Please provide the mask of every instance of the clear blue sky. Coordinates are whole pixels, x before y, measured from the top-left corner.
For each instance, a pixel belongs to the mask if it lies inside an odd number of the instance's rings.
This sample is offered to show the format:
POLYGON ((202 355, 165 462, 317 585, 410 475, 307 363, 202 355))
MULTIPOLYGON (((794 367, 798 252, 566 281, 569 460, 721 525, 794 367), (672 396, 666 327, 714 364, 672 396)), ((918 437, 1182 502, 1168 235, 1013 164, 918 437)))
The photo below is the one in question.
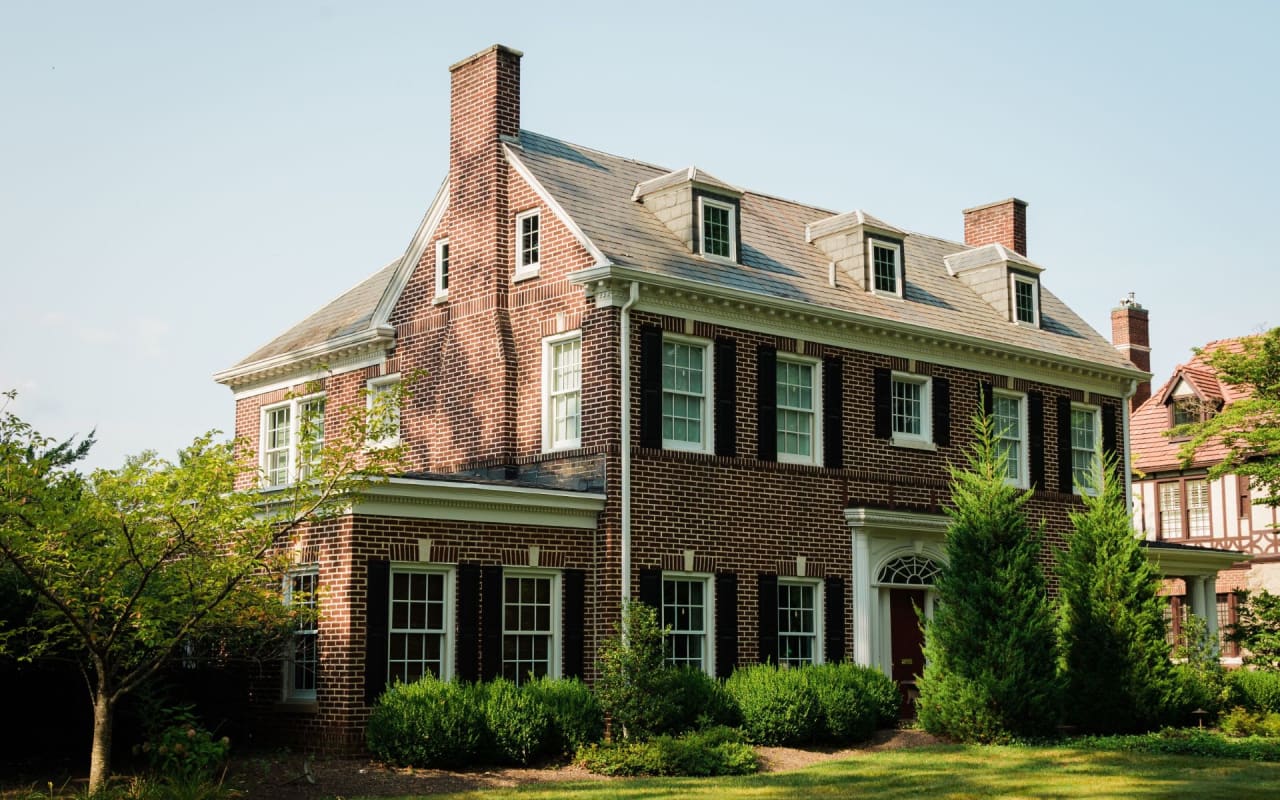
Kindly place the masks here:
POLYGON ((1108 337, 1110 309, 1129 291, 1150 310, 1157 382, 1197 344, 1279 325, 1274 235, 1280 214, 1277 124, 1280 111, 1280 3, 1144 3, 697 3, 480 3, 2 3, 0 16, 0 387, 22 392, 14 410, 51 436, 98 430, 93 465, 117 465, 125 454, 153 447, 169 455, 205 428, 232 428, 232 394, 209 378, 402 252, 447 169, 448 65, 497 41, 523 51, 523 127, 673 168, 695 164, 733 184, 842 211, 862 208, 900 227, 960 239, 963 208, 1013 195, 1029 201, 1029 256, 1046 267, 1045 284, 1108 337))

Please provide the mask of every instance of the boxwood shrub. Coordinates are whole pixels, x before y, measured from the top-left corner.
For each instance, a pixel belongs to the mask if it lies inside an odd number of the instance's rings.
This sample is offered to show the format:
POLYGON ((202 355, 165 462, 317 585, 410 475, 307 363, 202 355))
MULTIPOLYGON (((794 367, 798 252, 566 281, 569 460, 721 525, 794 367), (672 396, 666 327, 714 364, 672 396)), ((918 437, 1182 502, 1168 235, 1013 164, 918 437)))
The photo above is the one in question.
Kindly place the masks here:
POLYGON ((726 681, 725 688, 736 703, 742 717, 742 731, 749 742, 762 745, 798 745, 812 742, 820 738, 824 727, 822 709, 816 692, 807 679, 803 669, 779 668, 773 665, 761 664, 738 669, 726 681))
POLYGON ((754 750, 744 742, 740 732, 724 726, 714 726, 679 736, 661 735, 644 742, 628 741, 587 746, 579 751, 578 762, 594 773, 608 775, 707 776, 749 774, 758 770, 759 764, 754 750))
POLYGON ((536 695, 505 679, 497 679, 485 687, 487 692, 484 721, 487 727, 494 754, 501 761, 525 765, 547 752, 556 743, 550 735, 554 727, 549 711, 536 695))
POLYGON ((488 749, 487 727, 482 723, 486 716, 486 691, 477 685, 439 681, 430 676, 411 684, 395 684, 380 696, 371 712, 367 730, 367 741, 370 751, 379 758, 397 766, 454 767, 472 763, 488 749))
POLYGON ((665 675, 659 682, 662 692, 671 700, 669 707, 671 711, 658 732, 672 734, 715 726, 735 727, 742 721, 736 704, 721 681, 708 675, 700 669, 683 667, 679 668, 667 668, 665 675))
POLYGON ((572 754, 582 746, 601 741, 604 733, 604 716, 599 702, 587 685, 577 678, 555 679, 543 677, 524 684, 523 689, 543 706, 549 715, 551 723, 549 752, 572 754))
POLYGON ((1229 693, 1229 703, 1254 712, 1280 712, 1280 672, 1268 672, 1245 669, 1239 669, 1226 674, 1229 693))
POLYGON ((893 725, 896 721, 901 701, 899 693, 893 681, 878 670, 847 663, 808 666, 802 670, 815 693, 821 710, 823 726, 819 736, 827 741, 839 743, 861 741, 869 738, 877 728, 893 725))

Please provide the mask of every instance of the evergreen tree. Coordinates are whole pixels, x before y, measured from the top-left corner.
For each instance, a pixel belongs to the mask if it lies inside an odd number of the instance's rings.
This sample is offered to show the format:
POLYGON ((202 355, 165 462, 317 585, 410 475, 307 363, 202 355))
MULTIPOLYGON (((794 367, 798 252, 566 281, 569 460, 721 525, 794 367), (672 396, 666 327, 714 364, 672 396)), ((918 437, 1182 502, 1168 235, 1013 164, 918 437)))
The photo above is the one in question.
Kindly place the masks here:
POLYGON ((1057 680, 1054 620, 1043 572, 1037 561, 1043 538, 1042 528, 1029 525, 1023 508, 1031 495, 1006 483, 1006 463, 995 442, 994 424, 987 414, 975 418, 975 440, 969 449, 968 469, 951 469, 952 506, 946 544, 947 562, 937 584, 939 602, 932 621, 926 628, 925 669, 920 681, 919 719, 927 731, 962 741, 998 742, 1017 737, 1051 734, 1059 718, 1059 685, 1057 680))
POLYGON ((1163 616, 1163 602, 1157 595, 1159 575, 1147 559, 1134 532, 1113 463, 1104 468, 1102 486, 1094 495, 1084 495, 1085 510, 1071 514, 1073 530, 1067 550, 1060 554, 1058 575, 1060 580, 1059 625, 1064 688, 1071 701, 1066 710, 1069 721, 1087 731, 1103 733, 1144 731, 1166 724, 1174 717, 1177 693, 1163 616))

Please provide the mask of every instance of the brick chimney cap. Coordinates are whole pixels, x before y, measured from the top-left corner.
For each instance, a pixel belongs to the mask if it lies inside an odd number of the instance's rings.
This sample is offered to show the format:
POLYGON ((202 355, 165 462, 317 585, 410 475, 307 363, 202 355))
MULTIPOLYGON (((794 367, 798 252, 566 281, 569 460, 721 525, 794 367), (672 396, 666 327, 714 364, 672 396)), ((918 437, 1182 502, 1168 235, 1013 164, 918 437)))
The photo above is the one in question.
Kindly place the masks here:
POLYGON ((1011 203, 1024 208, 1029 205, 1026 201, 1013 197, 987 203, 968 208, 962 210, 965 214, 1011 203))
POLYGON ((455 63, 448 68, 450 72, 456 71, 472 62, 485 56, 491 52, 495 52, 504 53, 518 59, 524 56, 522 52, 501 44, 494 44, 487 48, 464 58, 455 63))
POLYGON ((1135 300, 1135 293, 1129 292, 1127 297, 1120 300, 1117 306, 1113 308, 1113 312, 1129 311, 1136 312, 1147 313, 1145 308, 1135 300))

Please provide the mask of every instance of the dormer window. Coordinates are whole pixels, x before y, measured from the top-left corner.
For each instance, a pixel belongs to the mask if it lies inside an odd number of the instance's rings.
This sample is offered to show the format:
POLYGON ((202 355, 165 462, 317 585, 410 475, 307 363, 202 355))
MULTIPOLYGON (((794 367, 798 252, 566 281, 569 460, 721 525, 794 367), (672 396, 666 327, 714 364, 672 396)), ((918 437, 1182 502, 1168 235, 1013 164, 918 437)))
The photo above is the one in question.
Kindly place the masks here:
POLYGON ((881 240, 870 240, 873 292, 901 296, 903 286, 901 245, 881 240))
POLYGON ((1038 279, 1014 273, 1011 277, 1011 287, 1014 321, 1038 327, 1040 315, 1039 310, 1039 302, 1038 279))
POLYGON ((1186 398, 1182 398, 1175 400, 1172 404, 1172 423, 1174 426, 1194 423, 1200 421, 1200 414, 1198 405, 1194 399, 1186 398))
POLYGON ((736 209, 734 205, 704 196, 699 198, 700 239, 703 256, 732 261, 737 261, 736 242, 736 209))
POLYGON ((537 209, 520 214, 516 218, 517 260, 515 274, 515 280, 537 276, 540 266, 540 216, 537 209))

